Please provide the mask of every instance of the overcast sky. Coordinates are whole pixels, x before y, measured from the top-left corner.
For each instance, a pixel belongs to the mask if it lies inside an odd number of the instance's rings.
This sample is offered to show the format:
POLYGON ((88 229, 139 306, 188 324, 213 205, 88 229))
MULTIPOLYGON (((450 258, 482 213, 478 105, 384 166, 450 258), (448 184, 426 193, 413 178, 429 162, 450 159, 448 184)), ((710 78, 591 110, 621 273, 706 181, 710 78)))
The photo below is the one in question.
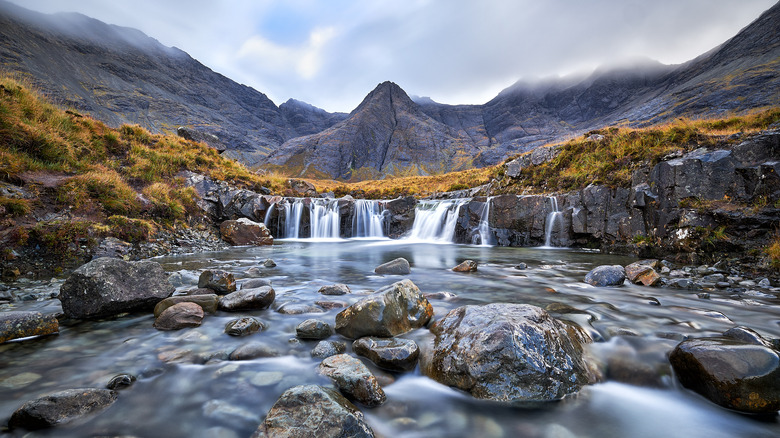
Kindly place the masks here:
POLYGON ((331 111, 351 111, 378 83, 389 80, 397 83, 411 95, 428 96, 441 103, 484 103, 519 79, 581 72, 628 58, 647 57, 670 65, 688 61, 724 42, 774 4, 773 0, 320 0, 12 0, 22 6, 42 12, 76 11, 112 24, 137 28, 168 46, 176 46, 214 70, 265 93, 278 105, 291 97, 331 111))

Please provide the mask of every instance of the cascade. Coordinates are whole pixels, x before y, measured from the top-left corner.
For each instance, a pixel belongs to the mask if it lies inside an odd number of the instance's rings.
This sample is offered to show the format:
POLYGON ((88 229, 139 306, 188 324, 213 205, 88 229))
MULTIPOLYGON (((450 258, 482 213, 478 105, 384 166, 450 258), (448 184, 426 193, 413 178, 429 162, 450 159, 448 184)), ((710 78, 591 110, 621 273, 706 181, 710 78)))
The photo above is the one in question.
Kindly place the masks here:
POLYGON ((381 238, 385 237, 383 229, 384 216, 380 202, 373 200, 356 200, 354 206, 354 214, 352 224, 352 237, 361 238, 381 238))
MULTIPOLYGON (((491 238, 489 226, 489 217, 490 209, 491 197, 488 197, 485 202, 482 210, 480 214, 480 220, 478 228, 479 244, 483 246, 490 246, 494 245, 493 239, 491 238)), ((477 236, 473 236, 473 240, 476 240, 477 236)), ((473 244, 477 244, 477 242, 473 241, 473 244)))
POLYGON ((284 204, 284 215, 285 221, 284 228, 285 232, 283 238, 298 238, 300 230, 300 223, 304 205, 303 200, 299 198, 291 202, 288 198, 284 204))
POLYGON ((311 237, 320 239, 335 238, 340 238, 340 218, 338 200, 334 199, 311 199, 310 210, 310 223, 311 237))
POLYGON ((559 209, 558 205, 557 198, 553 196, 548 197, 551 203, 551 212, 547 215, 545 223, 545 240, 544 247, 552 247, 551 240, 552 236, 552 232, 557 223, 560 228, 562 222, 561 217, 562 212, 559 209))
POLYGON ((414 221, 410 235, 408 238, 414 240, 420 240, 452 242, 455 234, 455 227, 459 214, 462 205, 469 201, 466 199, 459 199, 455 200, 433 201, 421 201, 417 204, 414 221))

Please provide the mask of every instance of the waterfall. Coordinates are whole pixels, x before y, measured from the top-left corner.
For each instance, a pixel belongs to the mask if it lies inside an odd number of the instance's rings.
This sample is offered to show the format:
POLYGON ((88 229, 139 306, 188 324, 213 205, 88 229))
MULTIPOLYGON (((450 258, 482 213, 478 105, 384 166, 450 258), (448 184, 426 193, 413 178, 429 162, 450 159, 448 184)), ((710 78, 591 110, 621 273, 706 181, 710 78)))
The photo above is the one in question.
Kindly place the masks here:
MULTIPOLYGON (((479 244, 483 246, 493 246, 494 244, 492 237, 491 239, 489 224, 489 218, 491 198, 489 196, 485 202, 482 210, 480 213, 480 220, 478 228, 479 244)), ((473 245, 478 242, 473 241, 473 245)), ((476 234, 473 239, 476 240, 476 234)))
POLYGON ((431 201, 421 201, 417 204, 414 221, 410 235, 408 238, 414 240, 420 240, 452 242, 455 234, 455 227, 459 214, 462 205, 469 200, 459 199, 457 200, 431 201))
POLYGON ((383 221, 384 217, 380 202, 373 200, 356 200, 354 206, 354 214, 352 224, 352 237, 357 238, 384 238, 385 236, 383 229, 383 221))
POLYGON ((558 206, 557 197, 551 196, 546 199, 550 199, 552 209, 550 213, 546 216, 545 227, 545 240, 544 247, 552 247, 551 239, 552 237, 552 232, 557 223, 560 228, 562 214, 558 206))
POLYGON ((304 205, 303 203, 303 199, 299 198, 291 202, 288 198, 284 204, 285 221, 284 228, 285 231, 284 238, 299 238, 300 227, 300 223, 304 205))
POLYGON ((311 237, 321 239, 336 238, 340 238, 340 218, 338 200, 334 199, 312 199, 310 206, 310 223, 311 237))

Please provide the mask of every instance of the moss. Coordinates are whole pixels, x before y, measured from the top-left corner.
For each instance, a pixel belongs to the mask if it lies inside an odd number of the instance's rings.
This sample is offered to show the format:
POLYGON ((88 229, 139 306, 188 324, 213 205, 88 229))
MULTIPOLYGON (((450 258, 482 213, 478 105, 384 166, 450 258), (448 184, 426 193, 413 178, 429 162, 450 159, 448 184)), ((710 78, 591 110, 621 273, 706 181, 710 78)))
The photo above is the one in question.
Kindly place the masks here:
POLYGON ((27 214, 31 211, 31 206, 29 201, 25 199, 11 198, 5 197, 0 196, 0 206, 8 215, 13 216, 23 216, 27 214))
POLYGON ((109 234, 122 240, 132 243, 138 243, 146 241, 156 230, 155 224, 147 220, 130 218, 118 215, 113 215, 106 220, 109 227, 109 234))

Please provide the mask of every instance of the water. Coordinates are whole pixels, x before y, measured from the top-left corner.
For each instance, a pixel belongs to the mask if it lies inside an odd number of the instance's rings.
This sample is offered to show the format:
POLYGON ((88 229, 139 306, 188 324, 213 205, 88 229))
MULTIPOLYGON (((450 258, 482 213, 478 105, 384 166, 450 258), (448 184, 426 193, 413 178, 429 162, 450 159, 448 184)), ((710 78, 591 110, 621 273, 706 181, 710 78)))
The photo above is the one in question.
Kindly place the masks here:
POLYGON ((546 198, 549 199, 551 204, 551 210, 546 217, 545 226, 545 239, 544 248, 552 248, 552 235, 556 228, 556 225, 559 229, 562 225, 562 213, 559 208, 557 198, 553 196, 546 198))
POLYGON ((332 199, 311 199, 310 223, 311 237, 317 239, 338 239, 340 236, 340 218, 338 200, 332 199))
MULTIPOLYGON (((613 289, 590 287, 581 281, 589 269, 602 264, 627 264, 634 259, 566 249, 488 247, 386 241, 345 240, 334 242, 281 241, 270 247, 236 248, 221 252, 155 259, 172 273, 180 291, 195 287, 199 273, 208 267, 229 270, 241 281, 256 275, 270 279, 278 295, 274 309, 207 315, 201 327, 172 332, 155 331, 152 314, 134 314, 103 321, 68 323, 57 336, 0 345, 0 421, 4 421, 25 401, 51 391, 81 387, 103 387, 114 375, 125 372, 140 376, 133 386, 120 392, 116 405, 85 422, 34 433, 41 437, 71 437, 127 435, 149 437, 250 436, 281 393, 296 384, 329 384, 315 372, 319 361, 310 357, 315 341, 292 342, 298 322, 315 317, 333 324, 339 309, 299 315, 284 315, 274 310, 283 304, 312 304, 318 300, 354 302, 370 291, 406 277, 374 275, 373 267, 397 257, 406 257, 412 264, 411 279, 424 293, 446 291, 457 296, 453 299, 431 299, 437 319, 460 305, 499 302, 526 303, 544 307, 553 303, 565 303, 583 312, 564 315, 601 340, 587 349, 604 364, 609 358, 634 359, 659 371, 660 388, 647 388, 609 381, 590 386, 568 400, 534 408, 522 408, 481 401, 422 376, 418 370, 405 374, 387 373, 372 367, 372 371, 383 378, 389 402, 375 409, 360 408, 377 434, 396 437, 656 437, 780 437, 778 418, 761 420, 727 411, 680 387, 670 375, 666 354, 685 336, 714 336, 736 325, 747 325, 769 337, 780 337, 780 302, 771 296, 735 297, 714 291, 709 300, 698 299, 695 291, 649 288, 631 285, 613 289), (247 342, 262 342, 279 356, 236 362, 205 359, 228 352, 247 342), (223 334, 226 322, 244 315, 257 317, 269 326, 265 331, 239 339, 223 334), (316 293, 322 285, 346 282, 354 293, 330 298, 316 293), (466 259, 479 261, 479 271, 470 274, 456 273, 449 269, 466 259), (277 268, 261 267, 268 257, 277 261, 277 268), (522 261, 528 269, 513 268, 522 261)), ((59 312, 58 300, 16 303, 14 308, 59 312)), ((425 348, 432 339, 426 328, 405 334, 425 348)), ((61 282, 26 286, 20 293, 57 290, 61 282)), ((330 340, 346 341, 351 353, 351 343, 335 334, 330 340)))
POLYGON ((490 246, 495 245, 495 241, 491 236, 489 224, 490 206, 491 201, 492 197, 488 197, 485 202, 482 210, 480 214, 480 220, 478 228, 478 232, 479 242, 472 242, 475 244, 479 244, 483 246, 490 246))
POLYGON ((352 237, 361 238, 382 238, 386 237, 383 229, 384 217, 381 202, 374 200, 361 200, 355 200, 354 209, 354 213, 352 225, 352 237))
POLYGON ((297 238, 302 237, 300 234, 301 226, 300 228, 302 214, 304 207, 303 198, 297 198, 292 200, 288 199, 283 203, 285 224, 284 228, 285 232, 283 238, 297 238))
POLYGON ((461 207, 469 201, 468 199, 455 199, 457 200, 434 201, 429 201, 423 200, 418 202, 415 212, 415 217, 412 228, 407 239, 414 241, 445 242, 452 242, 455 234, 455 228, 461 207))

